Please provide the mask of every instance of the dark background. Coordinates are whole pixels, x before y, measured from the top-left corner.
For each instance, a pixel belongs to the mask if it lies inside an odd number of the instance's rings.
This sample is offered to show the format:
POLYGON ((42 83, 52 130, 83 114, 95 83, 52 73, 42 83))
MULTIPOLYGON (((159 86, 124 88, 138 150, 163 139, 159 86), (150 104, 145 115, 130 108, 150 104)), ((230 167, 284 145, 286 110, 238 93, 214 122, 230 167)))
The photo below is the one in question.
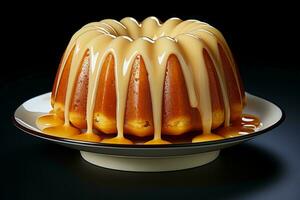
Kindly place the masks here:
POLYGON ((72 35, 80 28, 87 23, 107 18, 111 18, 119 20, 126 16, 132 16, 140 21, 149 16, 156 16, 163 21, 171 17, 178 17, 184 19, 196 19, 204 21, 216 27, 223 33, 229 44, 241 69, 247 66, 255 67, 259 65, 286 68, 294 67, 297 62, 297 58, 298 30, 299 23, 297 19, 298 15, 297 5, 290 4, 288 1, 274 2, 267 4, 260 2, 251 1, 235 2, 226 1, 216 2, 201 1, 195 3, 184 1, 180 4, 168 4, 161 0, 160 2, 153 1, 153 5, 149 3, 145 2, 136 3, 132 2, 117 3, 105 1, 99 4, 89 3, 69 3, 70 7, 62 4, 37 3, 29 4, 27 2, 23 4, 18 3, 18 7, 9 12, 3 16, 3 19, 9 19, 8 24, 8 28, 2 31, 6 34, 14 40, 4 41, 4 43, 8 42, 8 49, 12 49, 13 52, 9 51, 8 55, 13 57, 14 67, 9 66, 5 67, 11 72, 2 75, 0 84, 14 80, 19 77, 30 76, 40 73, 47 74, 52 80, 60 59, 72 35))
POLYGON ((262 2, 204 2, 193 3, 189 2, 171 4, 159 2, 128 2, 124 3, 108 2, 96 4, 87 1, 79 3, 74 2, 66 6, 61 3, 55 5, 44 2, 38 3, 19 3, 6 7, 9 12, 2 13, 3 27, 2 32, 5 36, 1 42, 5 46, 1 68, 7 71, 0 73, 1 106, 2 104, 0 119, 2 131, 1 148, 1 176, 0 199, 55 199, 66 198, 77 199, 109 197, 130 198, 175 198, 258 199, 299 199, 300 169, 299 155, 300 151, 299 121, 299 89, 300 83, 298 13, 297 6, 286 1, 278 3, 274 2, 263 5, 262 2), (73 33, 87 23, 107 18, 119 19, 131 15, 140 21, 149 16, 156 16, 163 21, 171 17, 186 19, 193 18, 207 22, 216 27, 222 32, 230 46, 237 61, 247 91, 277 103, 282 107, 286 114, 286 120, 280 127, 249 142, 224 150, 216 161, 206 166, 184 171, 164 173, 128 173, 102 169, 88 164, 81 159, 78 152, 31 137, 13 127, 11 120, 14 110, 24 101, 34 96, 50 91, 59 61, 73 33))

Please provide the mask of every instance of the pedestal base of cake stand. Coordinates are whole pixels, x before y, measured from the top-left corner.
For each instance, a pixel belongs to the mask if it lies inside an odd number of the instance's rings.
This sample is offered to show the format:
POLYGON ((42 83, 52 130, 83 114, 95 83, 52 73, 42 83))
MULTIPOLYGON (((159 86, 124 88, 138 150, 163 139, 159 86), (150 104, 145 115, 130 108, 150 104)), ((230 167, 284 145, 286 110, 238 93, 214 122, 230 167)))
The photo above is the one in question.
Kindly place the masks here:
POLYGON ((188 155, 178 156, 156 157, 146 157, 124 156, 112 155, 102 154, 80 151, 82 157, 88 162, 98 166, 111 169, 124 171, 145 172, 151 172, 172 171, 192 168, 204 165, 216 159, 221 151, 217 150, 219 151, 214 151, 202 153, 188 155))

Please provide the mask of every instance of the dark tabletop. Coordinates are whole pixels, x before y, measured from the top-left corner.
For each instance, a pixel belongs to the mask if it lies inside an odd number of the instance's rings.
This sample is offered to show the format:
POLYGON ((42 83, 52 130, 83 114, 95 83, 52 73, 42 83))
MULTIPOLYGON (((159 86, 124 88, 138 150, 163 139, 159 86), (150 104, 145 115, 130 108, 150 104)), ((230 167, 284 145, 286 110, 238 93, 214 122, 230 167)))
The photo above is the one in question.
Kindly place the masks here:
POLYGON ((286 114, 286 121, 277 128, 250 141, 221 151, 219 158, 210 164, 197 168, 173 172, 157 173, 135 173, 115 171, 94 166, 84 161, 78 151, 47 142, 24 133, 13 126, 11 118, 16 107, 26 100, 34 96, 50 91, 52 82, 48 75, 43 74, 36 74, 29 77, 25 77, 2 86, 0 103, 1 107, 0 121, 1 125, 1 176, 0 199, 55 199, 59 198, 80 199, 87 199, 95 197, 150 198, 172 197, 175 199, 209 197, 219 199, 227 198, 232 199, 299 199, 300 171, 300 164, 299 105, 299 88, 300 84, 299 71, 296 67, 285 69, 281 67, 269 67, 265 65, 261 67, 242 66, 241 71, 247 91, 277 103, 282 107, 286 114))

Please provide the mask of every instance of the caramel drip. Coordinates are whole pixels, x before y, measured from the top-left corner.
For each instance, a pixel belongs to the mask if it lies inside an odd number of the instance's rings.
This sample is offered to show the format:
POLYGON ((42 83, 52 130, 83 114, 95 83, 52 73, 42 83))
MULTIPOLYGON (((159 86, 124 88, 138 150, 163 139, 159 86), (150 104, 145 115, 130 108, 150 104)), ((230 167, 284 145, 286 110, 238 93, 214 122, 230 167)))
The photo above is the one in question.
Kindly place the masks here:
MULTIPOLYGON (((171 18, 162 24, 156 17, 148 17, 141 24, 132 18, 124 18, 119 22, 115 20, 108 19, 88 24, 75 33, 70 42, 63 57, 59 71, 55 87, 53 91, 56 95, 64 67, 73 48, 74 49, 66 92, 64 118, 64 126, 70 126, 69 115, 70 103, 77 72, 80 68, 83 57, 88 52, 90 61, 88 89, 86 112, 87 128, 87 133, 93 133, 93 123, 95 102, 102 65, 107 55, 110 54, 114 57, 115 63, 115 78, 117 102, 116 109, 117 137, 109 142, 124 142, 124 121, 127 93, 131 69, 134 60, 138 55, 143 58, 148 75, 152 103, 154 130, 154 139, 149 143, 167 143, 161 139, 162 119, 162 108, 163 88, 167 61, 170 55, 174 54, 179 60, 186 84, 189 100, 191 107, 198 109, 200 113, 202 128, 204 134, 210 134, 212 125, 212 111, 211 98, 209 86, 209 79, 203 56, 204 49, 206 50, 215 66, 217 77, 219 81, 224 103, 225 117, 225 126, 229 126, 230 122, 230 113, 227 86, 220 56, 218 45, 222 47, 233 69, 234 75, 239 89, 241 101, 242 97, 237 73, 232 55, 226 42, 221 33, 216 29, 206 23, 195 20, 189 20, 183 21, 177 18, 171 18)), ((131 143, 127 139, 126 143, 131 143)))
POLYGON ((102 55, 105 51, 106 46, 111 42, 113 38, 111 36, 107 35, 100 35, 93 40, 91 41, 90 52, 90 60, 91 66, 89 72, 89 79, 88 90, 86 118, 87 118, 87 133, 92 133, 93 131, 93 115, 95 104, 97 91, 99 80, 101 70, 104 62, 107 55, 105 55, 100 58, 99 57, 102 52, 102 55))

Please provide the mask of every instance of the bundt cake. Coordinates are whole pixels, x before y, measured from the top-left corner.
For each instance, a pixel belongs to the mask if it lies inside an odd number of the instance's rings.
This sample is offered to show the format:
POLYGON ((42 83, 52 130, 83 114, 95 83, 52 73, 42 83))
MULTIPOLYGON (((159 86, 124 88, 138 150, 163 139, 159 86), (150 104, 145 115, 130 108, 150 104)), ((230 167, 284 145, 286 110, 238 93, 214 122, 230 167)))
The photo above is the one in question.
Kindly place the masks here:
POLYGON ((196 132, 193 142, 222 139, 227 136, 222 133, 236 121, 241 121, 243 108, 246 100, 242 82, 231 52, 223 36, 218 30, 206 23, 195 20, 189 20, 183 21, 178 18, 172 18, 163 23, 154 17, 149 17, 139 24, 135 19, 127 17, 119 21, 109 19, 87 24, 74 34, 63 56, 54 82, 51 99, 52 111, 47 115, 37 118, 37 124, 44 133, 67 138, 97 142, 129 144, 134 142, 130 135, 141 138, 151 138, 144 144, 169 144, 164 136, 177 136, 196 132))

